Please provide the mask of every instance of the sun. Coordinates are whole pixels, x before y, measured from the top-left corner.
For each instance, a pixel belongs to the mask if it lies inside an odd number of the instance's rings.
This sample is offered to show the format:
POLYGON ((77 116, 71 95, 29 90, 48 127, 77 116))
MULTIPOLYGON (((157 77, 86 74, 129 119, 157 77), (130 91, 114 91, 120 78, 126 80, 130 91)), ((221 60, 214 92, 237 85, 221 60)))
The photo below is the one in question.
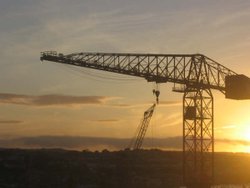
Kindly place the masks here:
POLYGON ((231 143, 230 150, 234 152, 243 152, 250 153, 250 119, 247 117, 242 117, 241 119, 237 119, 234 123, 231 129, 224 129, 224 130, 225 134, 227 132, 227 136, 226 134, 224 135, 229 137, 226 138, 228 138, 232 141, 231 143))
POLYGON ((236 135, 235 135, 239 141, 239 145, 238 145, 236 150, 240 151, 238 152, 243 152, 250 153, 250 122, 244 122, 246 123, 242 123, 238 125, 238 129, 236 135))
POLYGON ((250 142, 250 123, 246 123, 248 124, 243 124, 241 131, 242 131, 241 135, 241 139, 245 140, 250 142))
POLYGON ((250 153, 250 146, 249 146, 245 148, 245 152, 248 153, 250 153))

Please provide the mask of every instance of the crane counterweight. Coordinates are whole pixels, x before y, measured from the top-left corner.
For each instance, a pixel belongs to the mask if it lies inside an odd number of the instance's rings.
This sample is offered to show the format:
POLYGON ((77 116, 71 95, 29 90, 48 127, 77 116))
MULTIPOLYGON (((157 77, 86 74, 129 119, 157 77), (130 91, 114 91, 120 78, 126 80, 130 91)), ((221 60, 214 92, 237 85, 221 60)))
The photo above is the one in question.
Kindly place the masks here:
POLYGON ((242 75, 236 75, 226 76, 225 83, 225 94, 226 98, 239 100, 248 99, 249 99, 250 93, 250 78, 247 77, 247 76, 240 74, 242 75))

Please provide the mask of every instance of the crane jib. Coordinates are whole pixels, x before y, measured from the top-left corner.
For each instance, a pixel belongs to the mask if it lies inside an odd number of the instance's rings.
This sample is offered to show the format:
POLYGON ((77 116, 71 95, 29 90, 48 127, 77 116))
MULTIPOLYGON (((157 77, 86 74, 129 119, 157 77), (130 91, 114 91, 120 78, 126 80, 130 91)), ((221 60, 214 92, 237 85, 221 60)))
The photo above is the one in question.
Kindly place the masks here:
POLYGON ((202 54, 150 54, 106 53, 77 53, 66 55, 52 51, 41 52, 41 61, 45 60, 48 61, 66 64, 105 71, 121 74, 145 78, 149 82, 163 83, 170 82, 184 85, 183 88, 190 89, 198 88, 201 89, 212 89, 221 91, 227 98, 240 100, 241 99, 250 99, 250 79, 244 75, 240 75, 220 64, 202 54))

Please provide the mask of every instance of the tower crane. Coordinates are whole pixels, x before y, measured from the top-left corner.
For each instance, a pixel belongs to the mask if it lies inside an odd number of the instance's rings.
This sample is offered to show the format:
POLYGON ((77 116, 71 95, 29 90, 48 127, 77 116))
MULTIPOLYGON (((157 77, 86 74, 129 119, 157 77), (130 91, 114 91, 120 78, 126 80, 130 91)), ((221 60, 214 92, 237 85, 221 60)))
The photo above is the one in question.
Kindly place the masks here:
POLYGON ((183 87, 177 90, 175 89, 172 91, 183 92, 183 184, 189 188, 200 187, 205 188, 211 186, 213 182, 214 170, 214 100, 212 90, 217 90, 224 94, 226 98, 239 100, 246 99, 250 99, 250 79, 244 75, 240 75, 202 54, 146 54, 124 53, 98 53, 84 52, 65 55, 54 51, 41 52, 40 59, 53 62, 94 69, 127 75, 145 78, 148 82, 163 83, 171 82, 175 84, 179 84, 183 87))
POLYGON ((148 127, 152 116, 153 115, 156 104, 154 104, 144 112, 143 117, 143 118, 140 124, 139 123, 138 132, 137 131, 136 135, 135 139, 133 139, 130 147, 129 148, 136 150, 141 149, 142 144, 148 127))

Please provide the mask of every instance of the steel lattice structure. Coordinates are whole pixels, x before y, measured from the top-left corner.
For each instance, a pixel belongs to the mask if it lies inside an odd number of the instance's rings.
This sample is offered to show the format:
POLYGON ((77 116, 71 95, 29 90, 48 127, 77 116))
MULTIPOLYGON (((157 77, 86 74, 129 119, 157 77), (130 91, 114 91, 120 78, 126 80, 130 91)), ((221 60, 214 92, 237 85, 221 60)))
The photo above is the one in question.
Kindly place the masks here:
POLYGON ((148 127, 152 116, 155 108, 155 104, 154 103, 151 107, 144 112, 143 118, 138 128, 138 132, 137 132, 135 140, 133 140, 133 142, 131 146, 132 149, 136 150, 141 149, 141 148, 143 141, 144 138, 148 127))
MULTIPOLYGON (((95 69, 99 70, 145 78, 149 82, 163 83, 170 82, 180 84, 184 87, 179 91, 184 93, 183 102, 183 176, 184 184, 190 187, 210 187, 213 181, 213 164, 214 142, 214 107, 213 96, 211 90, 218 90, 230 98, 230 95, 234 95, 234 89, 230 86, 238 87, 240 81, 234 82, 234 76, 238 76, 235 72, 218 63, 202 54, 137 54, 115 53, 76 53, 67 55, 59 54, 53 51, 42 52, 40 59, 60 63, 95 69)), ((238 92, 234 99, 241 99, 241 93, 238 92)), ((250 96, 243 96, 246 98, 250 96)), ((243 78, 246 80, 249 78, 243 78)))
POLYGON ((213 179, 214 173, 213 174, 214 161, 213 157, 214 149, 214 121, 213 117, 214 109, 213 98, 211 90, 207 89, 197 88, 190 88, 184 93, 183 102, 183 154, 183 178, 185 185, 192 187, 209 187, 213 183, 213 179))
POLYGON ((49 52, 42 52, 41 56, 41 60, 45 60, 89 68, 101 70, 134 76, 142 77, 149 81, 160 83, 172 82, 187 85, 185 86, 199 87, 219 90, 224 93, 225 91, 225 77, 229 75, 236 75, 236 73, 211 59, 201 54, 136 54, 114 53, 76 53, 67 55, 59 54, 50 50, 49 52))

